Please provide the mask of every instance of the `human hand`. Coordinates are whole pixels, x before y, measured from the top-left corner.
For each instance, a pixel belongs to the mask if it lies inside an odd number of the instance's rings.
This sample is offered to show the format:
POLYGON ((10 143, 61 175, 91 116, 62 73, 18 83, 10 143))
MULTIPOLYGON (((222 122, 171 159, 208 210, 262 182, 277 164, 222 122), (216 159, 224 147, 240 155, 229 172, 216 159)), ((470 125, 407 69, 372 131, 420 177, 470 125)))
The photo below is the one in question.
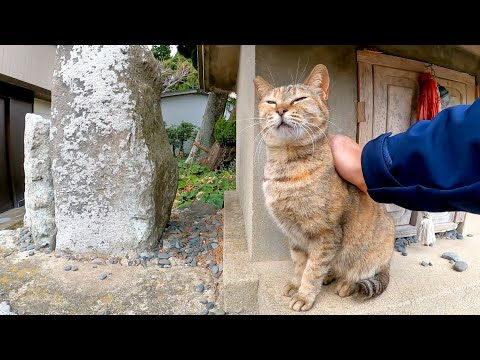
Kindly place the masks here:
POLYGON ((337 172, 342 178, 358 187, 362 192, 367 193, 367 187, 363 175, 361 165, 361 159, 362 149, 357 143, 347 136, 339 135, 328 135, 329 142, 332 152, 335 167, 337 172))

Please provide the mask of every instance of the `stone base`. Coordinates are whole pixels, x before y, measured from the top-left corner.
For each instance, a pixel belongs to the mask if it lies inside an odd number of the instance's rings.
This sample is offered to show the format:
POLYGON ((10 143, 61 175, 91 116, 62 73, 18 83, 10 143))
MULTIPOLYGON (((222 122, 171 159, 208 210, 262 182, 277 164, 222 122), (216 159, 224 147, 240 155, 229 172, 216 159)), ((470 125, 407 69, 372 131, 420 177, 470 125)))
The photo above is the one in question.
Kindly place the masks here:
MULTIPOLYGON (((480 300, 477 296, 480 292, 480 235, 461 240, 439 239, 433 247, 426 247, 417 243, 407 248, 408 256, 402 256, 398 251, 393 254, 390 283, 386 291, 377 298, 362 302, 350 298, 341 298, 334 293, 335 282, 328 286, 324 286, 313 308, 304 314, 318 315, 327 314, 480 314, 480 300), (469 266, 465 272, 456 272, 448 261, 439 257, 446 251, 456 252, 469 266), (424 267, 419 264, 423 261, 432 262, 434 266, 424 267)), ((293 265, 291 261, 275 261, 251 262, 247 253, 245 235, 242 242, 243 220, 237 192, 225 192, 224 229, 224 289, 225 309, 226 313, 249 314, 300 314, 289 309, 289 299, 281 295, 282 288, 293 274, 293 265)))

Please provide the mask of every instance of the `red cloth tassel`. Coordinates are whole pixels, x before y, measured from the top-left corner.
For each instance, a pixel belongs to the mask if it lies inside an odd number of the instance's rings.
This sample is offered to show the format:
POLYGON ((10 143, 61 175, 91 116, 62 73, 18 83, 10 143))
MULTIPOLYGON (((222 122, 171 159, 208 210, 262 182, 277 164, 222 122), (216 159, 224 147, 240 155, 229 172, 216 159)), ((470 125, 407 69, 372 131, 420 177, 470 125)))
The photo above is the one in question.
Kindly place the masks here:
POLYGON ((440 111, 440 98, 438 92, 437 83, 433 78, 431 72, 426 72, 419 75, 419 92, 417 114, 417 120, 430 120, 434 118, 440 111))

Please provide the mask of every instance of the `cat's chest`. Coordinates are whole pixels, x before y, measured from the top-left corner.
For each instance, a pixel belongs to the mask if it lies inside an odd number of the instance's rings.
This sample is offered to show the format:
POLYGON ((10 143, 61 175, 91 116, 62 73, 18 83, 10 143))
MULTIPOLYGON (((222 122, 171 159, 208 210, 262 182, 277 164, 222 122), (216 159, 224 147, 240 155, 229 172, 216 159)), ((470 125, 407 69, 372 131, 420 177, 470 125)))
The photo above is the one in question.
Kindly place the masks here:
POLYGON ((328 191, 323 190, 330 188, 322 171, 302 168, 290 169, 284 169, 280 172, 278 168, 272 169, 266 167, 264 175, 263 188, 267 207, 273 216, 288 222, 297 222, 313 216, 318 217, 320 213, 326 214, 330 201, 328 191))

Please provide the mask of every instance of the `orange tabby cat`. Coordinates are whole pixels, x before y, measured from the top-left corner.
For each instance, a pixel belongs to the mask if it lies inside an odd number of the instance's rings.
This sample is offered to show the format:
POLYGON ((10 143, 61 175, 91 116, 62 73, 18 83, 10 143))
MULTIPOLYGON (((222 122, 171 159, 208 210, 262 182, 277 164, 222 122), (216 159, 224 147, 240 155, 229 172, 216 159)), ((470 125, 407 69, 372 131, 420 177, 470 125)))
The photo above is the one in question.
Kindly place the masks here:
POLYGON ((328 71, 324 65, 317 65, 303 84, 290 85, 275 88, 259 76, 255 79, 255 87, 260 100, 258 107, 262 123, 262 133, 267 149, 267 161, 265 166, 263 188, 268 210, 284 234, 288 237, 295 269, 295 276, 284 288, 283 295, 291 297, 290 308, 296 311, 306 311, 311 308, 321 287, 314 284, 316 280, 327 284, 337 279, 336 293, 342 297, 355 294, 368 298, 381 294, 389 284, 389 271, 394 242, 394 222, 384 208, 354 186, 340 178, 334 167, 332 155, 325 135, 329 113, 327 105, 329 82, 328 71))

